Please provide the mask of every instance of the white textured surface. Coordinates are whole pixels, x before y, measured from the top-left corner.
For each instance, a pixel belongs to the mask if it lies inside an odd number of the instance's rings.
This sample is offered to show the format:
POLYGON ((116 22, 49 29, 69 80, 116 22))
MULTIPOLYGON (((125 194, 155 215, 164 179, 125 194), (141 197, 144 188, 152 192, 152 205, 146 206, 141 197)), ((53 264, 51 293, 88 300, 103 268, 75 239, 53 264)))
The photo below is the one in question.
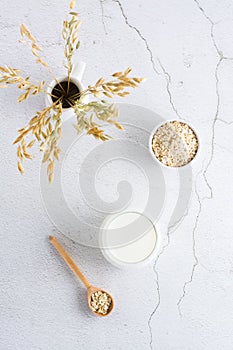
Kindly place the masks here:
MULTIPOLYGON (((182 117, 192 122, 199 131, 202 141, 202 158, 194 168, 195 190, 188 213, 176 231, 164 235, 164 250, 154 265, 139 271, 119 271, 104 261, 98 250, 77 246, 64 237, 60 238, 88 276, 92 282, 112 291, 116 299, 116 309, 110 318, 98 319, 90 315, 85 304, 85 290, 75 279, 49 245, 47 235, 55 231, 42 206, 39 182, 39 158, 35 159, 33 166, 28 163, 26 176, 22 179, 18 174, 15 164, 15 148, 11 145, 17 130, 27 121, 34 108, 41 108, 43 101, 39 99, 18 107, 13 101, 17 95, 14 89, 1 91, 1 179, 0 194, 1 201, 0 224, 1 244, 0 267, 0 324, 0 350, 45 350, 102 349, 121 350, 130 349, 193 350, 232 349, 233 286, 232 282, 233 270, 232 208, 233 190, 232 184, 233 164, 232 160, 233 104, 233 3, 229 0, 216 1, 192 0, 183 1, 173 0, 156 1, 80 0, 78 6, 82 19, 80 57, 89 64, 83 83, 93 81, 102 75, 130 65, 138 75, 147 76, 149 80, 127 100, 155 110, 166 118, 182 117)), ((18 27, 21 22, 27 23, 45 48, 47 57, 57 74, 61 73, 62 43, 58 35, 67 5, 66 1, 28 0, 9 2, 1 0, 0 29, 1 41, 0 62, 29 71, 37 78, 42 75, 47 78, 38 66, 33 65, 27 50, 18 45, 19 32, 18 27)))

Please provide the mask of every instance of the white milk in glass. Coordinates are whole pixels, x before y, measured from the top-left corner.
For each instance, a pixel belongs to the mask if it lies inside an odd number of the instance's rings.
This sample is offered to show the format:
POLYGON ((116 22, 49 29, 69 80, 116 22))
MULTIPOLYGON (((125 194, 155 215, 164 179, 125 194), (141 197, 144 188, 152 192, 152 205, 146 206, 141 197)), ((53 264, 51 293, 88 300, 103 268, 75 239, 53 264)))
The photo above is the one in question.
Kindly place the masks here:
POLYGON ((147 217, 138 213, 134 212, 126 212, 116 216, 109 222, 105 228, 106 230, 106 242, 110 242, 113 234, 113 232, 120 232, 122 228, 127 228, 127 236, 125 240, 126 244, 122 244, 121 246, 111 248, 110 243, 108 246, 108 254, 120 262, 127 263, 137 263, 142 261, 148 258, 152 253, 156 245, 157 241, 157 235, 156 230, 154 226, 147 217), (141 224, 132 225, 134 222, 141 224), (131 239, 130 241, 130 237, 135 237, 135 239, 131 239), (129 241, 127 243, 127 237, 129 237, 129 241), (133 232, 129 232, 129 230, 133 230, 133 232))

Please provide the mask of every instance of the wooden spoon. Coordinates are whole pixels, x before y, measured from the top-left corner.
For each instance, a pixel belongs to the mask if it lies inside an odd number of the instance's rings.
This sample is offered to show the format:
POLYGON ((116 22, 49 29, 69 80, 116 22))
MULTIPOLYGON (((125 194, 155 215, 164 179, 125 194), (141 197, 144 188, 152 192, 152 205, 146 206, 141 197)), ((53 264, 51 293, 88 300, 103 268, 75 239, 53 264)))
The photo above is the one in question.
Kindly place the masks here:
POLYGON ((50 241, 64 260, 69 267, 83 283, 86 286, 87 290, 87 295, 88 303, 89 307, 94 314, 100 316, 105 316, 109 315, 112 311, 114 307, 114 301, 111 295, 103 290, 99 288, 92 286, 87 279, 80 270, 73 260, 65 250, 60 244, 54 236, 49 236, 50 241), (107 296, 111 298, 111 303, 109 308, 106 314, 101 313, 93 310, 93 308, 91 304, 92 300, 92 296, 94 292, 95 293, 98 292, 106 293, 107 296))

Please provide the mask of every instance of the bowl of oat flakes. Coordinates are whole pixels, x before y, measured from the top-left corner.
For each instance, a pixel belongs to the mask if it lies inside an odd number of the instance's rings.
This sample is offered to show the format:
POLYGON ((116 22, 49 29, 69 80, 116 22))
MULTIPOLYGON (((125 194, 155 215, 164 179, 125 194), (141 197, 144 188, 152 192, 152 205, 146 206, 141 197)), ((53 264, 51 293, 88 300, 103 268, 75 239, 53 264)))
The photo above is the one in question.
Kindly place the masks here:
POLYGON ((189 164, 195 159, 199 151, 200 147, 199 137, 193 127, 188 124, 182 120, 168 120, 159 124, 152 132, 150 136, 149 143, 149 149, 152 156, 159 164, 167 168, 180 168, 185 166, 189 164))

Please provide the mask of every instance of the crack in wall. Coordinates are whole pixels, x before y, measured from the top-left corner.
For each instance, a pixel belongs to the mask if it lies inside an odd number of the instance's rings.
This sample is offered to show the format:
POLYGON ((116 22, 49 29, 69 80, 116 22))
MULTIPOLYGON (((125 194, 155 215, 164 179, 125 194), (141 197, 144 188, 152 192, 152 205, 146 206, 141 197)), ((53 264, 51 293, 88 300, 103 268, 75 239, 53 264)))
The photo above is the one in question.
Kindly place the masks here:
POLYGON ((152 346, 153 340, 153 335, 152 331, 151 322, 153 317, 160 305, 161 299, 160 291, 159 278, 157 270, 155 268, 156 264, 158 259, 161 254, 159 254, 158 258, 157 258, 153 268, 154 272, 156 276, 157 291, 158 301, 148 320, 148 327, 150 335, 150 341, 149 345, 151 350, 153 350, 152 346))
POLYGON ((189 208, 187 208, 187 209, 181 217, 181 218, 174 223, 168 227, 167 236, 167 241, 165 245, 162 248, 155 261, 153 268, 153 270, 156 276, 156 280, 158 296, 158 301, 150 315, 149 319, 148 320, 148 326, 150 334, 150 346, 151 350, 152 350, 153 336, 152 332, 151 323, 152 319, 156 313, 160 305, 161 301, 160 289, 159 280, 159 275, 157 270, 156 269, 157 264, 160 258, 163 254, 166 249, 170 244, 171 236, 172 232, 176 230, 179 226, 180 224, 183 220, 188 214, 189 208))
POLYGON ((161 302, 160 290, 159 279, 158 271, 156 269, 157 264, 161 255, 164 253, 165 249, 169 246, 170 242, 170 232, 168 228, 167 237, 167 243, 163 246, 154 263, 153 270, 156 276, 156 280, 158 296, 158 301, 150 315, 149 319, 148 320, 148 326, 150 334, 150 347, 152 350, 153 336, 152 332, 151 323, 152 319, 159 307, 161 302))
MULTIPOLYGON (((192 233, 192 239, 193 241, 192 248, 194 260, 194 263, 192 267, 191 275, 189 280, 184 283, 183 288, 183 293, 177 303, 177 305, 179 312, 180 316, 182 316, 181 309, 181 304, 186 294, 186 289, 188 285, 192 283, 194 275, 195 270, 199 263, 199 262, 196 251, 196 243, 195 234, 198 226, 200 214, 201 214, 203 201, 202 202, 200 198, 196 187, 195 185, 195 191, 197 198, 199 206, 198 212, 196 218, 194 227, 192 233)), ((201 172, 197 175, 196 182, 199 175, 202 171, 201 169, 201 172)))
POLYGON ((227 125, 232 125, 233 123, 233 121, 227 121, 223 119, 219 118, 218 117, 217 121, 221 122, 227 125))
POLYGON ((218 118, 219 110, 220 98, 219 91, 219 87, 218 70, 221 63, 224 58, 226 59, 220 49, 219 49, 214 37, 214 26, 216 25, 206 13, 202 6, 200 4, 198 0, 194 0, 195 3, 204 16, 210 24, 211 29, 210 30, 211 39, 214 47, 219 58, 215 69, 216 90, 217 102, 216 111, 212 125, 212 132, 211 149, 211 153, 209 161, 203 173, 204 181, 205 179, 206 184, 210 191, 210 199, 212 199, 213 195, 212 187, 209 183, 206 175, 210 166, 212 162, 214 150, 215 130, 215 125, 218 118))
POLYGON ((216 66, 215 72, 216 88, 217 102, 216 111, 212 125, 212 130, 211 149, 211 153, 210 158, 207 164, 203 173, 203 176, 208 187, 210 191, 210 197, 208 197, 208 199, 212 199, 213 197, 213 191, 211 186, 208 181, 207 177, 207 173, 210 166, 212 162, 214 153, 215 135, 215 126, 218 119, 219 109, 220 102, 219 87, 219 83, 218 72, 220 65, 222 61, 222 57, 221 56, 216 66))
POLYGON ((128 18, 126 15, 122 5, 120 1, 118 0, 112 0, 116 3, 117 3, 121 11, 123 17, 127 26, 136 32, 141 39, 144 43, 149 54, 151 63, 153 69, 156 74, 159 74, 159 72, 157 71, 155 62, 152 51, 150 48, 148 43, 146 39, 141 33, 138 28, 129 23, 128 18))
POLYGON ((196 250, 196 239, 195 237, 198 226, 199 220, 202 210, 202 206, 204 202, 205 199, 209 199, 209 197, 204 197, 201 201, 197 188, 197 181, 198 177, 202 174, 204 167, 204 161, 203 164, 202 169, 198 173, 195 180, 195 193, 197 198, 198 204, 198 210, 194 226, 192 233, 192 248, 194 260, 194 262, 189 280, 184 283, 183 288, 182 287, 183 292, 177 303, 177 305, 180 316, 182 316, 181 309, 181 305, 183 301, 186 294, 186 290, 188 285, 192 283, 194 275, 194 273, 198 265, 200 264, 198 258, 196 250))
POLYGON ((157 59, 162 70, 165 76, 166 80, 166 89, 169 97, 169 101, 171 106, 173 110, 177 116, 179 119, 180 117, 180 116, 174 104, 172 99, 172 95, 170 89, 171 81, 171 77, 169 73, 167 72, 159 59, 157 59))
MULTIPOLYGON (((129 22, 128 18, 126 15, 120 0, 112 0, 116 3, 117 3, 121 11, 123 17, 127 26, 136 32, 137 34, 144 43, 149 54, 151 63, 153 69, 156 74, 161 75, 161 74, 156 68, 155 60, 153 56, 153 53, 147 41, 147 40, 142 34, 138 28, 130 23, 129 22)), ((175 106, 173 101, 170 87, 171 85, 171 78, 170 74, 166 71, 160 60, 157 57, 157 60, 165 78, 166 82, 166 90, 168 94, 170 104, 175 114, 180 118, 179 114, 175 106)))
POLYGON ((104 17, 105 17, 104 12, 104 5, 103 7, 104 0, 99 0, 101 11, 101 19, 105 34, 106 35, 108 34, 107 31, 105 22, 104 17))
MULTIPOLYGON (((206 19, 210 24, 210 34, 213 45, 218 56, 218 59, 215 70, 215 79, 216 83, 215 86, 215 90, 217 98, 216 110, 212 124, 211 152, 209 160, 203 172, 203 177, 206 184, 210 192, 210 196, 205 197, 201 200, 195 185, 195 190, 199 205, 198 213, 197 214, 194 227, 192 232, 193 242, 192 248, 193 252, 194 262, 189 280, 184 283, 183 288, 183 292, 181 296, 178 301, 177 305, 179 312, 180 316, 182 316, 181 309, 181 305, 184 299, 186 294, 187 286, 192 283, 195 271, 199 263, 196 251, 196 245, 195 234, 197 230, 200 216, 202 211, 202 207, 205 200, 213 198, 213 190, 208 180, 207 175, 208 170, 212 162, 214 154, 215 136, 215 126, 218 119, 220 102, 219 86, 219 82, 218 71, 222 61, 227 58, 223 56, 223 55, 216 42, 214 36, 214 29, 215 23, 211 19, 205 12, 205 11, 197 0, 194 1, 198 8, 206 19)), ((201 174, 198 174, 197 176, 197 177, 201 174)))

